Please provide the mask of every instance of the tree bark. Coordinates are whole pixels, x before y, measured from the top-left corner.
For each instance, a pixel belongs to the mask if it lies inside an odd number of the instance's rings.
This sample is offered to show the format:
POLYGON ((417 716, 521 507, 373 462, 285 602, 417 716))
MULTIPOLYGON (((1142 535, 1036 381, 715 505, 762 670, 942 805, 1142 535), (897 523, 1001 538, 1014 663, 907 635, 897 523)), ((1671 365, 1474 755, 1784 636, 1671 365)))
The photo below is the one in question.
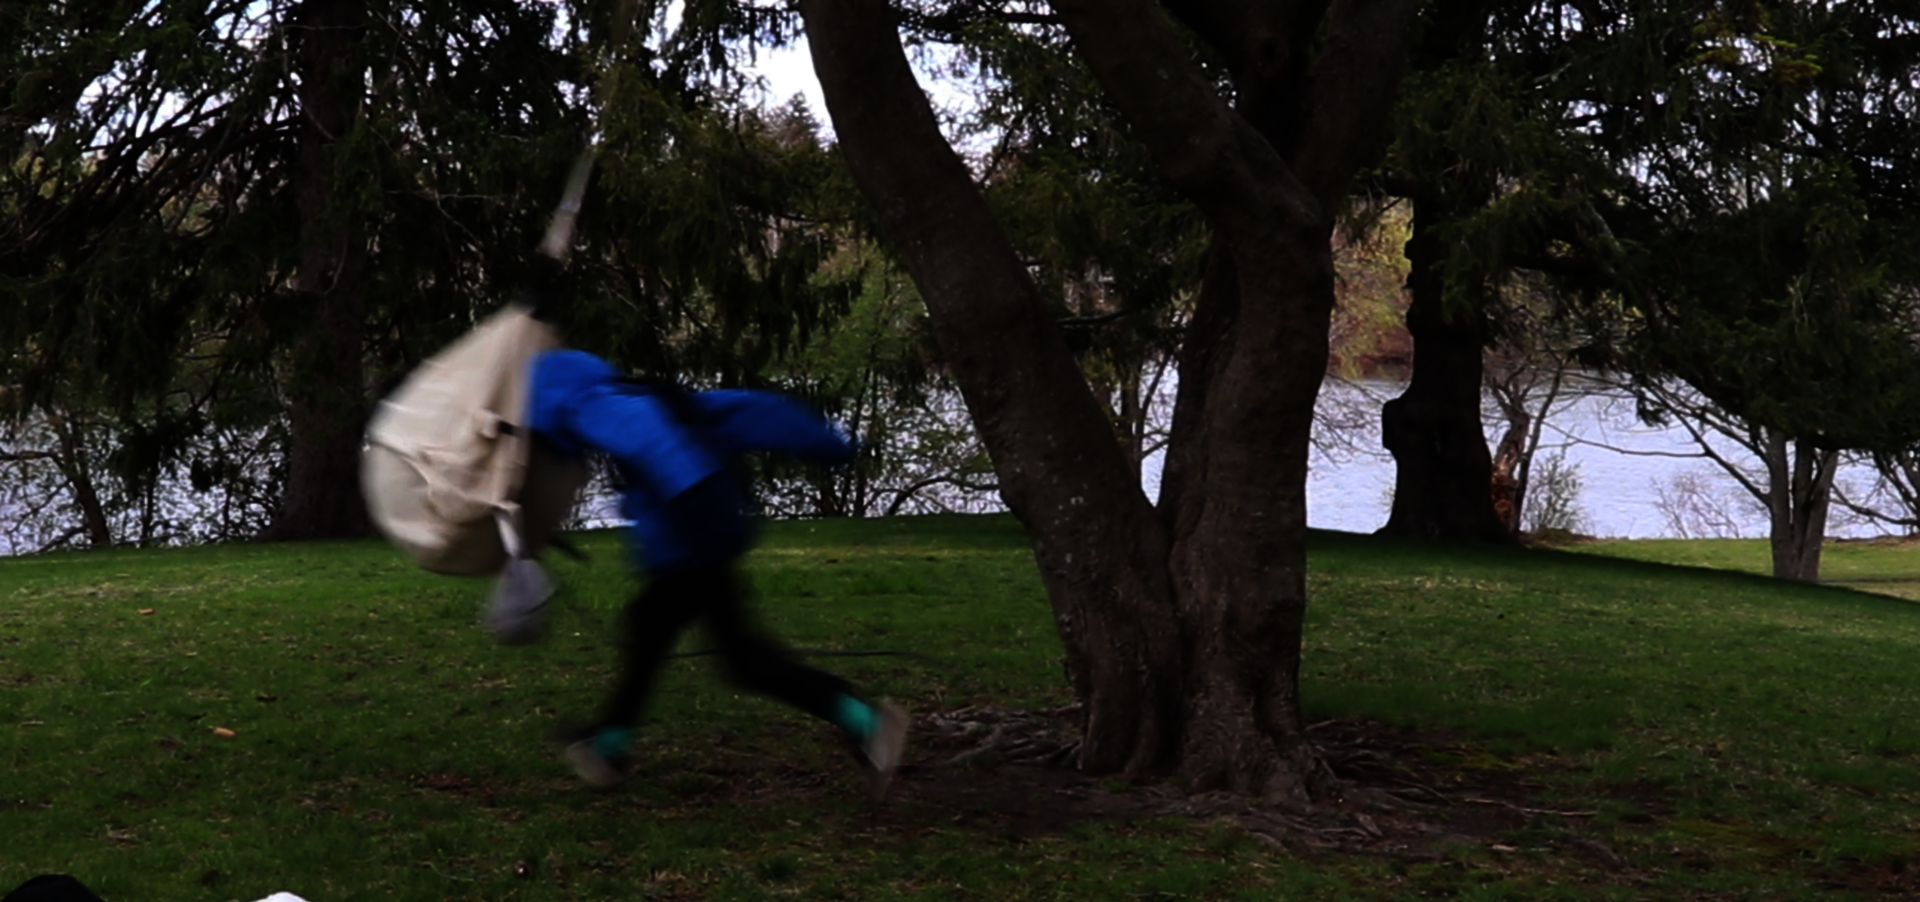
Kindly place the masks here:
POLYGON ((267 540, 291 540, 362 535, 368 526, 358 483, 358 462, 367 405, 363 351, 369 254, 363 227, 339 171, 338 144, 355 126, 364 98, 364 65, 359 46, 365 26, 366 6, 356 0, 304 0, 291 27, 302 117, 293 191, 302 223, 297 287, 313 306, 312 326, 295 343, 289 382, 289 431, 287 487, 279 510, 260 538, 267 540))
POLYGON ((1774 577, 1806 582, 1818 582, 1825 527, 1830 509, 1832 483, 1838 463, 1838 452, 1818 448, 1806 440, 1795 441, 1775 430, 1767 430, 1765 456, 1770 486, 1768 501, 1770 525, 1770 545, 1774 577))
POLYGON ((1485 383, 1502 410, 1507 426, 1493 456, 1493 478, 1495 489, 1495 512, 1516 536, 1525 525, 1524 516, 1532 485, 1531 472, 1546 421, 1562 393, 1566 372, 1560 360, 1546 363, 1545 388, 1540 385, 1542 365, 1538 356, 1530 351, 1508 361, 1501 376, 1485 383), (1510 506, 1506 509, 1500 507, 1503 494, 1510 506))
POLYGON ((1405 247, 1410 266, 1407 283, 1411 298, 1406 320, 1414 342, 1413 374, 1405 393, 1385 404, 1382 413, 1382 442, 1396 460, 1396 481, 1390 518, 1378 533, 1416 538, 1511 542, 1515 536, 1497 514, 1493 494, 1493 467, 1481 415, 1483 356, 1487 335, 1485 316, 1478 303, 1449 308, 1444 270, 1447 254, 1432 226, 1441 218, 1436 204, 1416 202, 1412 233, 1405 247))
MULTIPOLYGON (((1300 718, 1297 677, 1305 599, 1305 473, 1312 409, 1325 364, 1333 289, 1329 213, 1385 118, 1414 6, 1405 1, 1339 3, 1324 32, 1317 14, 1274 17, 1291 30, 1262 27, 1250 40, 1256 60, 1296 59, 1320 35, 1328 45, 1313 79, 1295 79, 1274 115, 1296 139, 1287 157, 1220 98, 1151 0, 1053 3, 1076 47, 1167 175, 1218 230, 1204 298, 1186 348, 1171 457, 1181 461, 1157 512, 1146 500, 1107 419, 967 171, 945 142, 905 59, 884 0, 802 0, 800 6, 829 112, 852 172, 919 286, 944 354, 994 462, 1004 499, 1028 529, 1066 651, 1068 673, 1085 712, 1084 770, 1142 775, 1182 771, 1197 789, 1226 789, 1278 799, 1304 800, 1317 770, 1300 718)), ((1254 22, 1253 7, 1200 4, 1254 22)))
POLYGON ((1167 759, 1161 735, 1175 733, 1179 642, 1165 569, 1167 541, 1028 275, 989 213, 965 166, 947 144, 909 67, 884 0, 806 0, 800 6, 828 109, 850 167, 920 288, 947 364, 992 455, 1004 499, 1029 530, 1089 729, 1081 760, 1096 771, 1146 772, 1167 759))
POLYGON ((82 516, 82 524, 90 548, 110 548, 114 542, 111 525, 88 464, 81 427, 72 421, 42 408, 43 413, 58 441, 59 450, 55 458, 56 464, 71 491, 82 516))
POLYGON ((1508 422, 1491 461, 1491 497, 1493 509, 1503 528, 1510 535, 1517 536, 1522 528, 1521 518, 1525 501, 1526 471, 1529 460, 1527 437, 1532 433, 1533 415, 1523 401, 1501 404, 1508 422))

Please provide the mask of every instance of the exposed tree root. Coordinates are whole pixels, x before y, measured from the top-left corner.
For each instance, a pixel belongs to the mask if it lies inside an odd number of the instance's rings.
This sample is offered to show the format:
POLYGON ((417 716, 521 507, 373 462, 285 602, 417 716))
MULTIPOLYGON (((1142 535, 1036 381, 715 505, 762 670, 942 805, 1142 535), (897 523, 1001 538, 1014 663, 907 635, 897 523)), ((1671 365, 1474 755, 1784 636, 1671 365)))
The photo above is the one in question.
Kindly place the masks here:
POLYGON ((1505 852, 1499 838, 1524 826, 1568 853, 1618 877, 1631 875, 1632 867, 1614 851, 1581 831, 1579 823, 1595 811, 1529 804, 1542 788, 1529 780, 1530 764, 1501 760, 1475 749, 1410 735, 1368 722, 1328 722, 1309 726, 1332 791, 1306 805, 1275 805, 1225 792, 1186 794, 1174 780, 1139 786, 1095 779, 1070 771, 1079 744, 1076 708, 1024 712, 985 704, 922 716, 916 743, 928 759, 911 782, 916 795, 1045 823, 1084 819, 1178 816, 1235 825, 1257 841, 1292 854, 1351 852, 1438 861, 1462 846, 1505 852))
POLYGON ((1077 705, 1049 711, 1027 712, 988 704, 929 714, 922 719, 921 727, 933 745, 948 748, 959 746, 962 750, 939 761, 940 766, 958 767, 1027 764, 1048 767, 1070 767, 1080 746, 1079 733, 1069 719, 1078 709, 1077 705))

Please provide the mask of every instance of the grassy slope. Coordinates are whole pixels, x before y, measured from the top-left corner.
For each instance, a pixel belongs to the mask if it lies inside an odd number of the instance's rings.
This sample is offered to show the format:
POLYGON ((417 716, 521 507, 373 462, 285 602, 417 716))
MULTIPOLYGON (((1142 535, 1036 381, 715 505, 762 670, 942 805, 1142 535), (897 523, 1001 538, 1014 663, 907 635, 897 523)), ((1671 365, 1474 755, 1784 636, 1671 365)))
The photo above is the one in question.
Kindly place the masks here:
MULTIPOLYGON (((1899 865, 1915 850, 1920 737, 1912 663, 1920 646, 1920 608, 1906 601, 1844 589, 1786 584, 1750 575, 1551 551, 1438 550, 1366 537, 1322 536, 1316 541, 1315 596, 1306 691, 1324 716, 1364 714, 1407 723, 1447 724, 1484 740, 1492 753, 1523 764, 1533 752, 1542 766, 1571 769, 1556 781, 1570 802, 1602 810, 1601 825, 1658 810, 1655 826, 1625 840, 1649 850, 1672 843, 1693 848, 1716 865, 1845 876, 1865 868, 1899 865)), ((1717 881, 1745 885, 1747 878, 1721 874, 1717 881)))
MULTIPOLYGON (((1920 543, 1910 539, 1882 539, 1827 542, 1822 555, 1821 579, 1823 583, 1920 601, 1920 543)), ((1766 575, 1771 573, 1770 552, 1766 541, 1752 540, 1707 539, 1697 540, 1592 541, 1574 545, 1573 550, 1638 560, 1766 575)))
MULTIPOLYGON (((1920 642, 1920 608, 1858 592, 1565 552, 1438 549, 1366 537, 1315 535, 1305 691, 1312 718, 1372 718, 1448 738, 1410 748, 1459 768, 1524 777, 1545 804, 1596 811, 1578 825, 1628 859, 1629 877, 1568 863, 1529 827, 1504 838, 1511 852, 1476 850, 1439 863, 1277 856, 1232 831, 1169 821, 1080 827, 1028 837, 911 798, 878 812, 859 799, 857 780, 824 728, 758 699, 739 697, 700 664, 670 665, 633 785, 608 795, 581 791, 541 743, 554 715, 589 711, 610 671, 605 627, 630 588, 613 535, 589 536, 592 565, 559 564, 569 589, 552 641, 529 650, 491 648, 473 625, 480 585, 421 574, 377 542, 106 553, 0 561, 0 890, 42 870, 75 872, 109 900, 255 899, 284 888, 311 899, 890 898, 1693 898, 1702 893, 1814 898, 1877 874, 1894 883, 1920 847, 1920 734, 1910 673, 1920 642)), ((980 702, 1047 707, 1065 702, 1048 610, 1017 527, 1002 517, 776 525, 751 564, 767 624, 801 647, 914 650, 933 659, 835 659, 829 667, 924 710, 980 702)))

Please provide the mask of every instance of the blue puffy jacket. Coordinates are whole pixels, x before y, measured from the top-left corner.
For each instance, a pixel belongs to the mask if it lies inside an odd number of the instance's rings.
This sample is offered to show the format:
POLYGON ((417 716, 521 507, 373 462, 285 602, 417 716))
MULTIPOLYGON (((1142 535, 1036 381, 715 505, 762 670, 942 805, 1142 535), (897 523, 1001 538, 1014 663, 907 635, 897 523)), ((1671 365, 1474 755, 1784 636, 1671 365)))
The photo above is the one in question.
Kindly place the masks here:
POLYGON ((619 465, 628 482, 622 491, 621 512, 630 521, 641 561, 659 575, 735 557, 747 551, 750 536, 740 506, 743 488, 736 477, 735 459, 754 450, 784 452, 809 461, 838 464, 853 458, 853 446, 834 424, 799 401, 775 393, 747 390, 721 390, 684 394, 693 410, 677 413, 660 393, 625 379, 604 360, 579 350, 559 350, 540 355, 533 363, 529 424, 561 454, 575 458, 590 450, 604 451, 619 465))

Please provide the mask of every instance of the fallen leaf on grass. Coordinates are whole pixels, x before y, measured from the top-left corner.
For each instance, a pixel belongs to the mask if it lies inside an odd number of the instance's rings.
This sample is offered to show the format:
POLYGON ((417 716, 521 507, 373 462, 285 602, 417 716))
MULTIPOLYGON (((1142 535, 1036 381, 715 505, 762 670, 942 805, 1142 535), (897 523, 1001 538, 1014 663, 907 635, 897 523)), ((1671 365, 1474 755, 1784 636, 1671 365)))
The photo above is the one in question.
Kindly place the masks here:
POLYGON ((232 738, 238 735, 236 732, 226 727, 214 727, 212 733, 216 736, 224 738, 232 738))
POLYGON ((156 609, 152 608, 142 608, 138 613, 143 616, 154 614, 156 609))

